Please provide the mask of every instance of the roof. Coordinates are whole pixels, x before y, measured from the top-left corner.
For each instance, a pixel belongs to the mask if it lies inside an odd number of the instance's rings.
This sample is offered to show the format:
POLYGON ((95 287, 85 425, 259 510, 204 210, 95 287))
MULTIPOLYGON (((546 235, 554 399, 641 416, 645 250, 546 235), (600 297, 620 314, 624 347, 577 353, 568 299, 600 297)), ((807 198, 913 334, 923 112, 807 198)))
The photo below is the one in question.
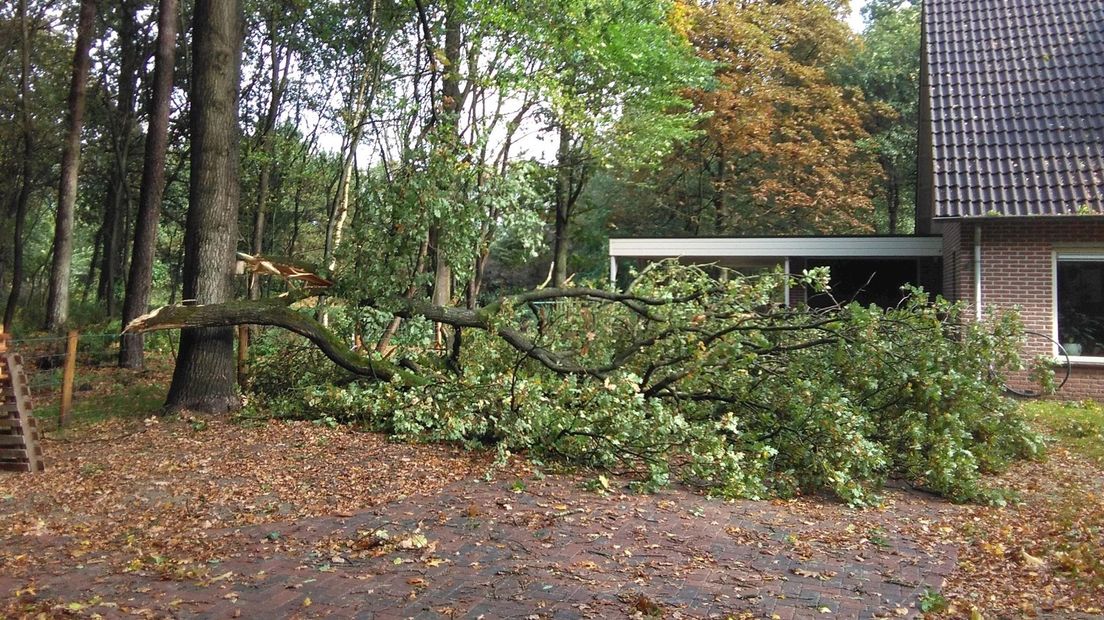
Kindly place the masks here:
POLYGON ((793 257, 816 258, 910 258, 942 256, 942 238, 937 236, 852 236, 828 237, 811 237, 675 238, 612 238, 609 242, 609 254, 613 257, 654 258, 688 257, 718 259, 723 258, 778 258, 793 257))
POLYGON ((1104 212, 1104 0, 924 0, 925 57, 930 96, 934 217, 1049 216, 1104 212))

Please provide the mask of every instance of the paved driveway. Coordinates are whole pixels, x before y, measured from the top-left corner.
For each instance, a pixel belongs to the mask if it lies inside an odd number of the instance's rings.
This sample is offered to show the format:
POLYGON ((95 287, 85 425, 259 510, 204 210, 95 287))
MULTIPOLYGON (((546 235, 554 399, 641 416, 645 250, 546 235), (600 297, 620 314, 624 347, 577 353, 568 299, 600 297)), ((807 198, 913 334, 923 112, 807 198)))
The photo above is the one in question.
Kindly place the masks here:
MULTIPOLYGON (((86 601, 77 613, 108 617, 247 618, 297 617, 462 618, 746 617, 769 618, 916 616, 920 598, 927 589, 938 591, 955 564, 952 546, 921 543, 905 534, 942 502, 903 491, 889 492, 893 501, 885 511, 853 511, 830 501, 766 502, 722 502, 677 488, 652 495, 583 491, 582 481, 566 475, 518 480, 465 479, 432 494, 388 503, 369 511, 216 532, 210 535, 237 539, 236 553, 219 561, 203 579, 171 578, 143 569, 122 573, 104 568, 107 564, 74 564, 73 570, 37 579, 33 596, 65 601, 86 601)), ((0 576, 0 590, 7 591, 25 585, 0 576)))

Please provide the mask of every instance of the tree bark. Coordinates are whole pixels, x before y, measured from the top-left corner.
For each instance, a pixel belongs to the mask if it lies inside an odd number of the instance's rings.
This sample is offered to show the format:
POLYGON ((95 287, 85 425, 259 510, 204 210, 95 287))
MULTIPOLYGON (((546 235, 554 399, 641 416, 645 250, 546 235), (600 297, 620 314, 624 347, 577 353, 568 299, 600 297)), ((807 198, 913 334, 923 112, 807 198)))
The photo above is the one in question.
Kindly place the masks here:
POLYGON ((21 35, 21 64, 19 94, 19 102, 23 142, 21 184, 14 211, 14 230, 11 286, 3 317, 3 331, 10 333, 16 308, 18 307, 22 293, 25 225, 32 183, 32 160, 34 149, 32 120, 29 111, 30 47, 30 31, 27 13, 27 0, 20 0, 19 11, 21 35))
MULTIPOLYGON (((147 134, 133 249, 123 308, 123 325, 127 324, 147 310, 152 288, 152 277, 162 197, 165 185, 165 168, 177 29, 177 0, 159 0, 158 37, 150 105, 149 125, 147 134)), ((144 337, 140 334, 126 334, 122 338, 118 364, 126 368, 141 368, 144 364, 144 337)))
POLYGON ((249 300, 202 306, 166 306, 146 315, 139 317, 127 325, 126 332, 133 333, 169 329, 182 329, 188 331, 199 329, 227 329, 234 325, 260 325, 281 327, 308 338, 329 358, 349 372, 383 381, 389 381, 396 376, 402 377, 409 385, 425 382, 391 362, 374 360, 357 354, 347 349, 345 344, 317 321, 288 307, 276 300, 249 300))
MULTIPOLYGON (((189 205, 185 227, 184 298, 198 304, 222 303, 230 299, 238 233, 239 186, 238 181, 240 129, 237 122, 242 38, 241 0, 197 0, 194 15, 191 130, 192 142, 189 205)), ((167 412, 186 409, 209 413, 220 413, 237 409, 241 403, 236 391, 236 367, 234 353, 234 329, 227 327, 183 329, 177 362, 166 404, 167 412)))
POLYGON ((725 151, 723 147, 719 147, 717 155, 717 171, 714 183, 713 203, 714 209, 714 227, 713 234, 718 235, 723 235, 726 231, 726 217, 727 215, 726 200, 728 189, 728 169, 725 151))
POLYGON ((887 192, 886 200, 887 204, 888 233, 892 235, 897 233, 901 200, 900 191, 900 185, 898 173, 896 169, 891 162, 883 162, 883 168, 886 174, 887 192))
MULTIPOLYGON (((445 34, 443 51, 445 62, 441 92, 441 104, 448 140, 458 142, 460 127, 459 117, 464 104, 460 85, 461 39, 461 17, 457 0, 449 0, 445 10, 445 34)), ((452 297, 452 274, 445 247, 445 239, 446 231, 440 222, 434 222, 429 231, 431 257, 434 268, 434 282, 432 294, 432 302, 437 305, 449 305, 452 297)))
POLYGON ((80 10, 70 89, 67 102, 68 114, 68 131, 63 146, 59 190, 45 328, 50 331, 56 331, 67 322, 69 307, 69 284, 72 256, 72 237, 80 160, 80 143, 85 107, 85 95, 90 63, 89 51, 91 46, 97 8, 97 0, 82 0, 80 10))
POLYGON ((131 143, 135 115, 137 86, 140 67, 145 63, 138 41, 140 35, 136 8, 130 0, 124 0, 118 3, 120 59, 116 100, 110 125, 111 131, 112 161, 103 221, 103 246, 97 299, 104 303, 107 316, 114 316, 116 311, 117 291, 125 261, 126 224, 130 208, 130 194, 128 182, 131 143))
MULTIPOLYGON (((683 333, 680 329, 666 330, 655 336, 631 343, 615 354, 609 365, 589 367, 578 362, 574 355, 564 355, 538 344, 521 329, 510 325, 499 316, 503 306, 517 307, 532 302, 565 299, 578 299, 621 304, 651 321, 659 321, 649 309, 672 304, 688 303, 710 294, 719 294, 719 290, 705 291, 667 299, 648 298, 598 289, 577 287, 538 289, 506 297, 486 306, 473 309, 445 306, 399 297, 360 303, 378 309, 387 308, 396 317, 406 319, 418 317, 457 328, 471 328, 485 331, 501 339, 516 350, 554 372, 602 378, 651 345, 662 339, 683 333)), ((249 324, 281 327, 309 338, 332 360, 352 373, 386 382, 398 375, 409 385, 425 384, 426 378, 401 373, 397 366, 364 358, 348 350, 340 339, 319 322, 289 308, 288 304, 305 295, 278 300, 240 301, 194 306, 166 306, 135 320, 126 327, 127 333, 169 329, 207 329, 249 324)), ((741 329, 757 329, 757 326, 743 326, 700 337, 711 341, 741 329)))
POLYGON ((557 157, 557 173, 555 195, 555 210, 553 266, 552 282, 554 287, 562 287, 566 283, 568 274, 569 242, 569 232, 572 188, 573 166, 571 159, 571 130, 565 125, 561 125, 559 132, 559 143, 557 157))
MULTIPOLYGON (((270 77, 271 83, 270 97, 266 112, 260 123, 259 143, 263 159, 259 173, 257 203, 255 212, 252 239, 252 254, 258 256, 263 254, 263 243, 272 172, 274 166, 275 146, 272 136, 279 113, 286 85, 291 54, 287 53, 283 58, 283 67, 281 72, 281 57, 277 43, 275 18, 271 16, 268 21, 271 71, 270 77)), ((250 299, 261 299, 260 279, 254 276, 250 281, 249 295, 250 299)))
POLYGON ((370 63, 365 70, 354 97, 351 120, 353 124, 349 133, 347 144, 343 145, 343 159, 336 190, 328 207, 328 218, 323 251, 324 263, 331 271, 336 268, 335 254, 340 243, 343 229, 348 214, 349 200, 349 187, 351 183, 357 146, 361 137, 365 118, 369 104, 364 103, 372 73, 370 63))

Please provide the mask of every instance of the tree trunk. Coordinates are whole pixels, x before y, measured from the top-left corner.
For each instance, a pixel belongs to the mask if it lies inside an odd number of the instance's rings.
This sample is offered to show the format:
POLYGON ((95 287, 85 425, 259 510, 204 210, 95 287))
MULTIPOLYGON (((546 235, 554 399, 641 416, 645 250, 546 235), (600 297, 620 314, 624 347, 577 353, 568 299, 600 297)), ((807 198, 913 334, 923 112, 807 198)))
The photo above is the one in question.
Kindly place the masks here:
MULTIPOLYGON (((263 254, 263 243, 272 172, 274 166, 275 146, 272 135, 279 113, 287 78, 291 54, 287 53, 283 60, 283 68, 281 74, 281 57, 277 44, 275 20, 271 18, 268 23, 269 33, 271 73, 271 89, 269 103, 265 116, 261 119, 259 141, 263 158, 258 180, 258 192, 252 239, 252 252, 255 257, 263 254)), ((249 295, 250 299, 259 299, 261 295, 260 279, 255 275, 250 279, 249 295)))
POLYGON ((555 196, 555 215, 553 269, 552 283, 554 287, 561 287, 565 284, 568 275, 569 239, 568 241, 570 217, 572 188, 573 166, 571 159, 571 130, 565 125, 561 125, 559 133, 559 143, 557 157, 557 174, 555 196))
POLYGON ((97 300, 104 304, 106 315, 110 317, 115 313, 115 289, 119 279, 119 257, 122 252, 123 244, 122 232, 125 204, 125 161, 118 161, 128 157, 124 154, 119 154, 113 165, 105 203, 102 230, 103 247, 100 256, 100 274, 97 290, 97 300))
POLYGON ((889 234, 896 234, 898 229, 899 214, 900 208, 900 185, 896 170, 890 166, 886 166, 887 180, 887 202, 888 230, 889 234))
MULTIPOLYGON (((238 182, 240 129, 237 122, 242 38, 241 0, 197 0, 194 15, 191 130, 192 140, 189 205, 185 227, 184 298, 198 304, 222 303, 230 299, 238 233, 238 182)), ((220 413, 239 408, 240 400, 236 392, 236 369, 234 353, 234 330, 229 327, 183 329, 177 362, 166 405, 167 412, 187 409, 211 413, 220 413)))
POLYGON ((88 293, 91 288, 97 272, 97 269, 100 264, 100 257, 102 246, 103 227, 102 224, 97 229, 92 245, 93 253, 88 265, 87 271, 82 281, 81 296, 81 303, 83 304, 87 301, 88 293))
POLYGON ((728 170, 725 151, 723 147, 719 149, 717 164, 717 172, 714 184, 713 202, 714 210, 714 229, 713 234, 718 235, 723 235, 726 231, 726 199, 728 187, 728 170))
POLYGON ((117 309, 117 290, 125 260, 126 222, 130 208, 128 178, 131 140, 135 115, 137 83, 140 66, 144 61, 138 42, 140 35, 135 8, 130 0, 124 0, 118 4, 119 19, 120 59, 117 99, 114 112, 112 144, 113 158, 104 213, 104 243, 97 299, 104 303, 107 316, 114 316, 117 309))
MULTIPOLYGON (((175 47, 177 28, 177 0, 159 0, 157 48, 150 105, 150 113, 132 256, 123 309, 123 326, 147 311, 152 287, 152 275, 162 197, 165 185, 165 167, 175 55, 175 47)), ((126 334, 122 338, 118 365, 128 368, 141 368, 144 363, 144 337, 140 334, 126 334)))
POLYGON ((335 254, 340 243, 343 229, 348 214, 349 198, 349 187, 351 183, 357 145, 359 144, 363 129, 364 122, 370 103, 366 103, 368 90, 373 71, 369 62, 366 67, 354 98, 351 118, 353 123, 348 136, 348 142, 344 146, 344 156, 337 186, 328 210, 329 216, 324 243, 324 264, 332 271, 336 266, 335 254))
POLYGON ((69 307, 69 283, 72 255, 72 237, 80 160, 80 142, 84 115, 86 86, 90 65, 89 51, 92 42, 97 6, 97 0, 82 0, 80 10, 70 89, 67 102, 68 114, 68 128, 62 152, 61 171, 47 306, 46 330, 55 331, 67 322, 69 307))
MULTIPOLYGON (((451 0, 447 3, 445 16, 444 51, 445 64, 441 92, 442 96, 441 107, 443 111, 449 140, 459 142, 460 121, 459 117, 464 105, 460 82, 461 72, 461 16, 457 0, 451 0)), ((452 297, 452 274, 444 244, 445 230, 438 221, 430 231, 430 245, 435 273, 432 300, 436 305, 449 305, 452 297)))
POLYGON ((20 0, 19 13, 21 36, 21 46, 20 51, 21 63, 19 93, 19 102, 23 142, 21 184, 14 208, 14 230, 11 286, 3 317, 3 330, 10 333, 15 311, 18 306, 22 293, 23 275, 24 232, 32 181, 32 159, 34 151, 32 119, 29 110, 30 48, 30 31, 27 13, 27 0, 20 0))
POLYGON ((12 279, 10 291, 3 317, 4 331, 10 333, 16 309, 19 305, 22 295, 22 288, 24 276, 24 261, 25 227, 32 181, 31 174, 30 158, 33 152, 31 147, 30 136, 25 136, 24 159, 21 187, 18 197, 15 215, 12 272, 12 279))

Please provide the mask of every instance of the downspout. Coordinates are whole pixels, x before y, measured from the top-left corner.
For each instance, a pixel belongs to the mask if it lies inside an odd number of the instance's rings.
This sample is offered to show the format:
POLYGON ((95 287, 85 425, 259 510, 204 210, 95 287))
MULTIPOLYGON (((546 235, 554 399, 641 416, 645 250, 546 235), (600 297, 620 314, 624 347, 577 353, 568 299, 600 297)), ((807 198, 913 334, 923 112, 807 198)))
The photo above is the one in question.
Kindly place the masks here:
POLYGON ((975 308, 976 320, 980 322, 982 319, 982 259, 981 240, 982 234, 980 225, 975 225, 974 230, 974 262, 975 308))
POLYGON ((790 289, 791 283, 791 268, 790 257, 786 256, 784 263, 784 283, 783 298, 784 296, 783 304, 786 309, 791 307, 790 289))

